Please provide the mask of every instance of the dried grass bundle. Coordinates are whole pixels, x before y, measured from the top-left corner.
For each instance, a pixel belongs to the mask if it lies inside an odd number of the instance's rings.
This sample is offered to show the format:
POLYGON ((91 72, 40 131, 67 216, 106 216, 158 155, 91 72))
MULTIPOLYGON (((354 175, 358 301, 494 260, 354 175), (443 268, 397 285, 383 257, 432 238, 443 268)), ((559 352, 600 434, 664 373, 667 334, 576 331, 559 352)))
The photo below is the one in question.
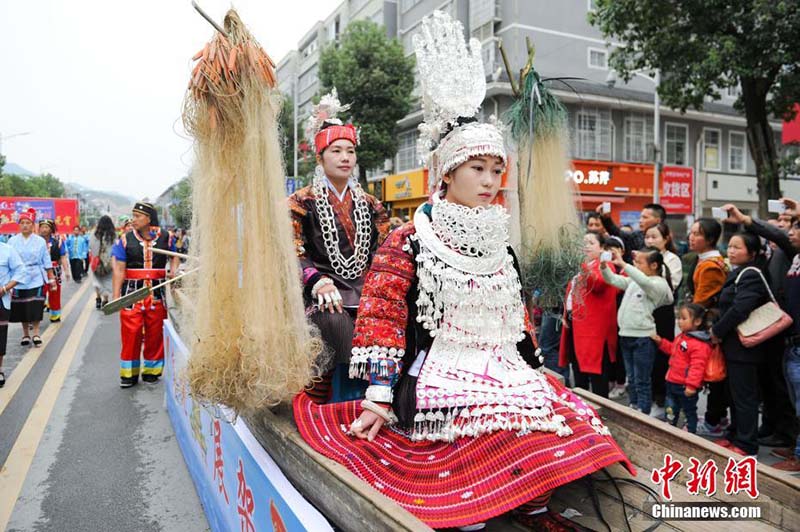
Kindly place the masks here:
POLYGON ((187 287, 194 317, 187 332, 191 354, 188 367, 188 378, 193 395, 203 402, 224 404, 240 415, 288 399, 316 376, 314 361, 323 348, 305 319, 289 216, 285 204, 283 174, 276 117, 280 110, 280 94, 275 90, 274 65, 248 31, 234 10, 228 12, 223 23, 228 38, 218 33, 195 58, 199 59, 185 100, 183 118, 185 129, 193 136, 196 161, 192 173, 193 207, 193 254, 199 258, 202 269, 187 287))
POLYGON ((569 165, 566 111, 559 101, 543 86, 536 71, 530 68, 523 81, 522 94, 510 109, 507 118, 519 149, 518 190, 520 209, 520 258, 524 286, 527 291, 539 290, 541 304, 553 307, 563 300, 567 283, 579 272, 583 256, 583 237, 575 203, 572 181, 565 178, 569 165))

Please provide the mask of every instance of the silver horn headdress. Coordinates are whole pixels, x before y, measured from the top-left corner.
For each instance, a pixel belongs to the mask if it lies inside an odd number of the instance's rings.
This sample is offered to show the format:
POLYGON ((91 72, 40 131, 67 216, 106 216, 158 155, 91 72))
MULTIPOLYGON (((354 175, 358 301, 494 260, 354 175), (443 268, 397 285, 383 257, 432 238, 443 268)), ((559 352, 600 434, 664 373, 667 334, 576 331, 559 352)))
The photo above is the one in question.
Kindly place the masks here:
POLYGON ((423 20, 420 31, 413 39, 422 88, 423 123, 419 125, 420 136, 418 147, 420 158, 428 168, 431 193, 439 188, 443 176, 472 157, 487 155, 499 157, 505 162, 507 158, 502 130, 493 116, 488 123, 480 123, 477 116, 486 92, 485 73, 481 55, 481 46, 477 39, 470 39, 469 46, 465 43, 462 24, 441 11, 435 11, 432 15, 423 20))

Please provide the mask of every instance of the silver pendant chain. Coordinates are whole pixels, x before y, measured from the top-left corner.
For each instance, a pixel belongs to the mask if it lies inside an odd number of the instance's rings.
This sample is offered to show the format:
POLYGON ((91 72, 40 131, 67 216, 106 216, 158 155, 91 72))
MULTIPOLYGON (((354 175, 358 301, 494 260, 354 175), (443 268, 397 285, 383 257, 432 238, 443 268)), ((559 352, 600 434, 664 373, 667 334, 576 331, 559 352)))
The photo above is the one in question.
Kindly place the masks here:
POLYGON ((339 235, 335 222, 335 214, 328 198, 328 188, 324 177, 317 175, 313 182, 313 188, 316 209, 320 222, 324 244, 331 266, 337 275, 350 280, 360 278, 368 266, 372 227, 368 203, 362 188, 357 184, 350 189, 355 207, 353 216, 356 228, 353 254, 347 258, 343 257, 339 244, 339 235))

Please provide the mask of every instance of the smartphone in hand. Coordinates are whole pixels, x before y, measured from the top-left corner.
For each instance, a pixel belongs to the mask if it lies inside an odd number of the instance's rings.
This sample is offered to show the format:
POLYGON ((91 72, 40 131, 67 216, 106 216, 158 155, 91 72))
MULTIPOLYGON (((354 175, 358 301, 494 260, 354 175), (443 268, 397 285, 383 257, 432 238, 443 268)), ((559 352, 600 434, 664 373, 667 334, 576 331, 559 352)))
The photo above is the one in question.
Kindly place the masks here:
POLYGON ((786 205, 780 200, 768 200, 768 212, 782 214, 786 211, 786 205))
POLYGON ((728 212, 725 210, 719 207, 712 207, 712 215, 715 219, 720 220, 724 220, 728 218, 728 212))
POLYGON ((613 255, 611 251, 603 251, 600 256, 600 260, 603 262, 608 262, 613 260, 613 255))

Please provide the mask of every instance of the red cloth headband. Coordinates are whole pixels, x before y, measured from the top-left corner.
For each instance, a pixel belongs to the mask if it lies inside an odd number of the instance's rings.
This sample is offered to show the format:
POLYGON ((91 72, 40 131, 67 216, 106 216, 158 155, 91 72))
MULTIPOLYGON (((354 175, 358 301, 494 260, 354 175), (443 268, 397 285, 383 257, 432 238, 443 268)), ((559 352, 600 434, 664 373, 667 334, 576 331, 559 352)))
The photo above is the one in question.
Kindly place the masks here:
POLYGON ((318 155, 331 144, 337 140, 343 139, 351 141, 354 145, 358 145, 357 133, 356 128, 351 124, 344 125, 332 125, 318 132, 315 137, 314 144, 318 155))
POLYGON ((35 210, 31 208, 30 210, 24 211, 19 214, 19 220, 28 220, 32 222, 32 223, 35 222, 36 212, 35 210))

